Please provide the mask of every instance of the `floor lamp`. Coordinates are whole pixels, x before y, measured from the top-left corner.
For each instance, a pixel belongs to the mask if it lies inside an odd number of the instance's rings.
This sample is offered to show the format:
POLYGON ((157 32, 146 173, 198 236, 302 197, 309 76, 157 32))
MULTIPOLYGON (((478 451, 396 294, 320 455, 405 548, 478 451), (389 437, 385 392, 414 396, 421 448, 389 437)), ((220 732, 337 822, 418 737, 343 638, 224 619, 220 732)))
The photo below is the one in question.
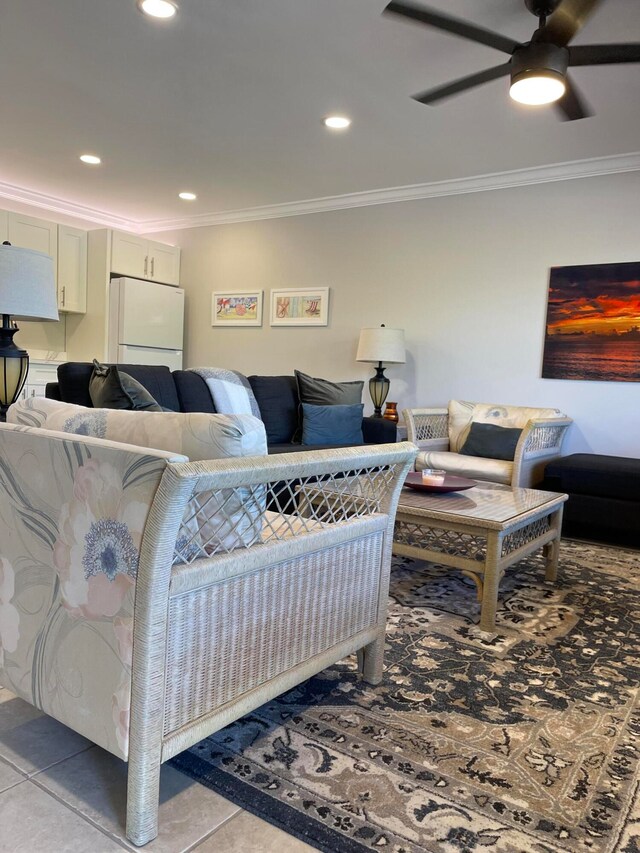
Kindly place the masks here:
POLYGON ((384 374, 383 363, 390 364, 404 364, 406 360, 404 336, 404 331, 400 329, 391 329, 383 325, 378 328, 365 328, 361 330, 356 358, 357 361, 377 364, 375 376, 369 380, 369 389, 374 408, 374 417, 382 417, 382 406, 387 398, 390 385, 390 381, 384 374))
POLYGON ((32 250, 13 246, 6 242, 0 245, 0 312, 2 316, 2 324, 0 328, 0 421, 5 421, 7 408, 18 399, 27 377, 29 365, 29 357, 26 351, 17 347, 12 338, 19 329, 12 317, 34 320, 58 320, 57 302, 54 275, 53 259, 48 255, 32 250))

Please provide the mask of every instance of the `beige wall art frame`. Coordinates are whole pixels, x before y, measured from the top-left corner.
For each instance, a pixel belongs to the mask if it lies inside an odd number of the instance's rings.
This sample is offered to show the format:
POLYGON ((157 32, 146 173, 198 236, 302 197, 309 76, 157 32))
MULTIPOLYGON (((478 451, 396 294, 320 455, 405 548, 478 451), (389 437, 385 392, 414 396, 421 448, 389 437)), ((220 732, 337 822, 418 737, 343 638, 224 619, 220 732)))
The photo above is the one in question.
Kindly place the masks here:
POLYGON ((270 326, 307 326, 311 325, 324 326, 328 325, 329 287, 320 287, 320 288, 272 290, 270 302, 270 326))

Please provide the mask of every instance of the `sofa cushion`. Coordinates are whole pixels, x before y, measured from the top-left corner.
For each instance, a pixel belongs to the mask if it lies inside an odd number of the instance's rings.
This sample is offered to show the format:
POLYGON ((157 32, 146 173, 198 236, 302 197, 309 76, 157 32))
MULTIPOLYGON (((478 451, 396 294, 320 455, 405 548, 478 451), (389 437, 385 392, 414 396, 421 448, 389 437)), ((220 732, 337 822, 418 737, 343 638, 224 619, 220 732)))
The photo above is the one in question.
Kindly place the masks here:
POLYGON ((211 393, 205 381, 202 377, 190 370, 177 370, 172 373, 175 384, 179 405, 179 410, 183 412, 202 412, 212 414, 216 412, 211 393))
POLYGON ((289 444, 298 426, 298 410, 299 402, 297 382, 294 376, 260 376, 254 375, 247 377, 252 389, 260 410, 262 420, 265 426, 268 445, 289 444))
POLYGON ((322 406, 302 403, 303 417, 302 445, 324 445, 332 441, 338 446, 351 446, 363 444, 362 421, 364 407, 362 403, 350 405, 326 405, 322 406))
POLYGON ((508 461, 468 456, 448 451, 425 451, 418 454, 415 465, 416 470, 420 471, 426 468, 432 468, 444 470, 449 473, 474 479, 490 481, 510 485, 513 471, 513 463, 508 461))
POLYGON ((89 381, 89 393, 94 407, 99 408, 130 410, 162 411, 162 409, 143 385, 128 374, 119 370, 117 365, 104 365, 94 360, 92 374, 89 381))
MULTIPOLYGON (((94 436, 112 441, 182 453, 191 461, 232 458, 266 454, 266 436, 262 422, 251 415, 229 415, 194 413, 155 412, 106 409, 89 409, 42 398, 29 398, 11 406, 8 413, 9 422, 64 432, 94 436)), ((247 487, 227 492, 202 492, 180 532, 185 557, 189 555, 189 549, 210 544, 216 549, 231 550, 236 547, 249 545, 262 534, 262 513, 265 508, 264 489, 247 487)))
MULTIPOLYGON (((141 383, 162 408, 178 412, 180 407, 173 378, 168 367, 152 365, 118 364, 119 369, 125 372, 141 383)), ((89 392, 89 381, 93 371, 93 364, 89 362, 68 362, 58 366, 57 370, 60 399, 64 402, 89 407, 93 406, 89 392)))
POLYGON ((486 423, 472 422, 464 444, 459 452, 463 455, 510 461, 514 460, 517 445, 523 429, 505 427, 486 423))
POLYGON ((540 419, 564 417, 563 413, 554 408, 541 408, 481 403, 459 400, 450 400, 448 406, 448 426, 450 450, 458 453, 464 444, 472 421, 480 423, 490 423, 505 427, 513 427, 523 429, 531 419, 540 419))

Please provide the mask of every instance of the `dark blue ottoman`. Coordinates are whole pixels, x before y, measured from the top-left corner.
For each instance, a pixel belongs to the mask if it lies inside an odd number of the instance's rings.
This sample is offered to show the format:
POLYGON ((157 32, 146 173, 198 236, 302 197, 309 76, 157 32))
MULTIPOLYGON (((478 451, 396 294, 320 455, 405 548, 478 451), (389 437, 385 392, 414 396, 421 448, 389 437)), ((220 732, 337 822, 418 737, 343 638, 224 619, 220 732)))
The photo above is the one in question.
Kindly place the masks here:
POLYGON ((565 504, 563 526, 563 535, 632 547, 640 549, 640 459, 590 454, 575 454, 558 459, 546 466, 544 479, 538 488, 551 491, 568 493, 569 499, 565 504))

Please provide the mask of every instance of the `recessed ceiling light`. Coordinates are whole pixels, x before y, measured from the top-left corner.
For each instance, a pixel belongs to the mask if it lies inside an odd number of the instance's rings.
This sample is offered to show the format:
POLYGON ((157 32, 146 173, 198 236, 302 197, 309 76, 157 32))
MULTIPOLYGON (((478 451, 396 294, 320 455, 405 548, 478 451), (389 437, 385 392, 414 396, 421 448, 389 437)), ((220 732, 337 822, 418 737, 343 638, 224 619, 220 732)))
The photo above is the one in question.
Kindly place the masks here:
POLYGON ((179 194, 179 198, 183 200, 191 201, 196 200, 197 197, 195 193, 189 192, 180 192, 179 194))
POLYGON ((96 155, 90 154, 82 154, 79 159, 83 162, 87 164, 94 165, 99 165, 101 162, 101 158, 96 155))
POLYGON ((177 5, 169 0, 138 0, 137 4, 139 9, 145 14, 155 18, 168 19, 173 17, 177 11, 177 5))
POLYGON ((350 126, 351 122, 349 118, 343 116, 339 116, 328 116, 323 120, 326 127, 333 129, 345 129, 350 126))

